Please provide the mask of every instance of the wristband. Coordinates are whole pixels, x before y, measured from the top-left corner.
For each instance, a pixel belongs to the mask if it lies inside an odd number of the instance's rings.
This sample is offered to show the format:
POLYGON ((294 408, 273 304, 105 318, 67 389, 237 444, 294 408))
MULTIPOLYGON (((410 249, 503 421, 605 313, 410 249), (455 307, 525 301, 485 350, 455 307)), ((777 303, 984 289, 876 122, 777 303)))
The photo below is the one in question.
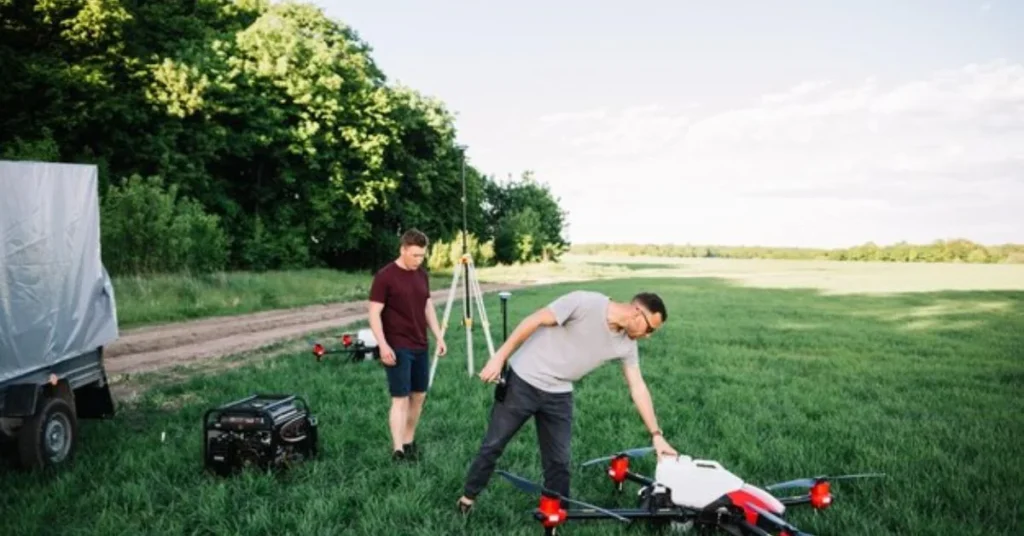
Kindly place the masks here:
POLYGON ((663 435, 662 431, 659 429, 652 432, 651 433, 652 437, 663 435))

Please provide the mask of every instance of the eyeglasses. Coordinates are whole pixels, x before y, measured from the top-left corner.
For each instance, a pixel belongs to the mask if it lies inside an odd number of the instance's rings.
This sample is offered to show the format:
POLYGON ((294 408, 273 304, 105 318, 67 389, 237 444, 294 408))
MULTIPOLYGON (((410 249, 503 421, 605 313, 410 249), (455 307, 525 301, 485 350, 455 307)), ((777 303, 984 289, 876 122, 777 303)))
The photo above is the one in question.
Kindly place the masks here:
POLYGON ((641 308, 637 307, 637 309, 641 314, 644 319, 647 326, 646 333, 649 334, 654 333, 655 329, 651 324, 647 316, 641 308))

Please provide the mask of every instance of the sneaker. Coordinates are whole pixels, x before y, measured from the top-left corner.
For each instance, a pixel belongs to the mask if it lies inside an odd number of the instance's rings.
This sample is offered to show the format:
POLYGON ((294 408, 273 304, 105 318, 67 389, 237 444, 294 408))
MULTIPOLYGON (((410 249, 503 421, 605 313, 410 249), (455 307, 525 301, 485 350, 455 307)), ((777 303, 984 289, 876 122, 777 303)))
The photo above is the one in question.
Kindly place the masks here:
POLYGON ((463 501, 461 497, 457 501, 457 508, 459 512, 463 515, 468 515, 471 511, 473 507, 474 503, 467 503, 463 501))
POLYGON ((403 449, 405 456, 411 461, 415 461, 420 459, 420 453, 418 447, 415 442, 404 444, 403 449))
POLYGON ((395 450, 392 454, 392 461, 397 462, 406 461, 406 453, 401 450, 395 450))

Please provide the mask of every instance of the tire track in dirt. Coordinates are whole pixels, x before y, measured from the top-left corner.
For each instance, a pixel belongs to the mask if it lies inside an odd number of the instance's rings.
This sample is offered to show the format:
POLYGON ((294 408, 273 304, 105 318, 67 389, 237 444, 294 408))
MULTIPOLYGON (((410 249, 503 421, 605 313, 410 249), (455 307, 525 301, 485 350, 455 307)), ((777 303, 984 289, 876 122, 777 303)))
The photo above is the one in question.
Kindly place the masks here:
MULTIPOLYGON (((175 366, 185 365, 255 350, 283 341, 367 319, 366 302, 362 300, 328 305, 319 305, 233 316, 224 316, 125 330, 115 342, 104 349, 104 362, 108 375, 113 377, 129 374, 148 372, 175 366)), ((483 293, 521 288, 523 284, 481 284, 483 293)), ((447 300, 448 289, 432 292, 434 303, 443 306, 447 300)), ((462 301, 463 294, 457 292, 455 302, 462 301)))

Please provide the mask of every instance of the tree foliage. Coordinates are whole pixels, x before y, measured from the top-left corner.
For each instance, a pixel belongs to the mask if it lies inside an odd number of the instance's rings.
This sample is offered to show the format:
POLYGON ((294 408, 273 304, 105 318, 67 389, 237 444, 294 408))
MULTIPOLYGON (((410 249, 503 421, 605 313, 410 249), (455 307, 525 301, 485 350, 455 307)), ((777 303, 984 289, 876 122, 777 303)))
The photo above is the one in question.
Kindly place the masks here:
MULTIPOLYGON (((445 105, 408 87, 390 84, 356 31, 307 3, 258 0, 210 0, 138 3, 119 0, 43 0, 36 2, 0 1, 0 60, 6 76, 0 91, 0 147, 4 158, 93 163, 100 169, 105 257, 113 274, 167 270, 278 269, 324 266, 342 269, 373 269, 395 255, 399 233, 410 226, 423 229, 438 247, 437 267, 450 266, 451 244, 461 245, 463 152, 456 143, 455 118, 445 105), (153 202, 153 221, 145 221, 142 202, 153 202), (185 233, 173 247, 167 232, 185 233), (176 260, 160 263, 157 251, 176 260), (210 250, 209 243, 223 248, 223 254, 210 250)), ((568 245, 562 238, 564 215, 550 192, 527 173, 521 181, 500 185, 466 163, 467 228, 475 244, 476 263, 529 261, 557 257, 568 245)))

